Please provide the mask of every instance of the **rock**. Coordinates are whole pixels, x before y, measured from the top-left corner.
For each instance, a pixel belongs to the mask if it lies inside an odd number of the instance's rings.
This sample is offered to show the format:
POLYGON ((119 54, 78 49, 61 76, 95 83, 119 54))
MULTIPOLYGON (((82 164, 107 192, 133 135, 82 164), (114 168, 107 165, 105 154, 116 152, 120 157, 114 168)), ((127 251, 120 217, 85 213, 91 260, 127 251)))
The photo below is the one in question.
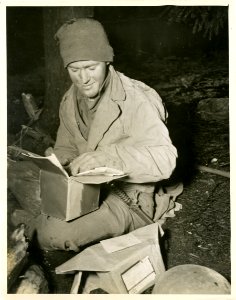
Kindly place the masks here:
POLYGON ((18 201, 21 207, 34 216, 40 215, 41 209, 40 185, 39 180, 39 168, 30 161, 16 161, 8 159, 8 187, 12 193, 18 201))
POLYGON ((7 261, 7 271, 8 289, 10 289, 13 284, 17 279, 21 271, 26 264, 28 260, 27 258, 28 254, 27 252, 28 246, 28 242, 26 241, 25 234, 25 228, 24 224, 21 224, 12 232, 10 237, 8 237, 7 261))
POLYGON ((8 253, 7 270, 8 276, 12 272, 16 265, 25 257, 27 253, 28 243, 26 242, 25 233, 24 234, 25 229, 25 225, 21 223, 13 232, 8 243, 8 253))
POLYGON ((48 285, 48 283, 44 275, 44 273, 41 267, 37 265, 31 265, 27 270, 23 276, 22 275, 23 278, 18 287, 17 290, 16 294, 45 294, 49 292, 48 285))
POLYGON ((197 113, 202 119, 207 121, 212 120, 227 120, 229 117, 229 98, 210 98, 199 101, 197 108, 197 113))

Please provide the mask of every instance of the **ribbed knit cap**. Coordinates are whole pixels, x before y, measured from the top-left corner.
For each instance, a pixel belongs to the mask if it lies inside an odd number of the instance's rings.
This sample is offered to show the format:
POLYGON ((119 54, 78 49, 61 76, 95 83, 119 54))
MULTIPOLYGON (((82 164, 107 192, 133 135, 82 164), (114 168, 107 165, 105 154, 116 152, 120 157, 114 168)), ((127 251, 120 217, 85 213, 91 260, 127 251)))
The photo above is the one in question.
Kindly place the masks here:
POLYGON ((78 18, 70 21, 61 26, 55 35, 55 39, 59 41, 60 53, 64 63, 64 67, 66 67, 71 63, 76 61, 87 60, 91 60, 103 62, 112 62, 114 54, 113 55, 113 50, 109 43, 107 36, 102 25, 97 21, 93 19, 85 18, 78 18))

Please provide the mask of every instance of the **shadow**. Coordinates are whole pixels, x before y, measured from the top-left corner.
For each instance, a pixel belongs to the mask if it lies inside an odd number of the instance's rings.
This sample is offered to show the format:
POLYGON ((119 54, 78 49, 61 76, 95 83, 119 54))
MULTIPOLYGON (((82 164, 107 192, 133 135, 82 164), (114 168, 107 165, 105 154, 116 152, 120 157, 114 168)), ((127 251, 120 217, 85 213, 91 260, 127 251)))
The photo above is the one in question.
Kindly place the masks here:
POLYGON ((171 237, 171 232, 170 230, 165 228, 165 226, 163 226, 164 234, 162 237, 159 237, 159 244, 161 253, 165 268, 168 269, 168 253, 170 245, 169 246, 169 241, 171 237))
POLYGON ((44 275, 48 283, 49 290, 48 294, 58 294, 62 293, 65 294, 69 294, 73 283, 74 278, 74 274, 55 274, 55 268, 62 264, 73 257, 76 253, 72 251, 59 251, 61 250, 49 251, 40 249, 37 239, 37 235, 35 234, 30 244, 29 250, 30 256, 30 260, 32 264, 37 264, 41 266, 44 272, 44 275))
POLYGON ((193 138, 194 128, 195 108, 195 104, 187 104, 185 103, 177 105, 173 103, 165 104, 168 112, 168 121, 167 126, 172 142, 177 149, 178 155, 176 167, 171 177, 168 181, 170 183, 183 182, 186 186, 191 182, 196 173, 195 166, 195 160, 196 162, 194 147, 193 138))

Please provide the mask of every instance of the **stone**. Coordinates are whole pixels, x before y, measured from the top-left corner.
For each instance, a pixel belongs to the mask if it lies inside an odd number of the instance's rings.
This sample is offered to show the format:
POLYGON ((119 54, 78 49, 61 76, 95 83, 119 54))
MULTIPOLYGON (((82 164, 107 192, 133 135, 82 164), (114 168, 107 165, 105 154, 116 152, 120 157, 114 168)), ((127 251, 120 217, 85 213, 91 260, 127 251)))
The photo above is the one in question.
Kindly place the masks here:
POLYGON ((207 121, 218 120, 227 120, 229 117, 229 98, 210 98, 199 101, 196 112, 200 117, 200 118, 207 121))
POLYGON ((43 270, 39 265, 31 265, 22 276, 23 279, 21 281, 17 289, 16 294, 45 294, 49 292, 48 283, 43 270))

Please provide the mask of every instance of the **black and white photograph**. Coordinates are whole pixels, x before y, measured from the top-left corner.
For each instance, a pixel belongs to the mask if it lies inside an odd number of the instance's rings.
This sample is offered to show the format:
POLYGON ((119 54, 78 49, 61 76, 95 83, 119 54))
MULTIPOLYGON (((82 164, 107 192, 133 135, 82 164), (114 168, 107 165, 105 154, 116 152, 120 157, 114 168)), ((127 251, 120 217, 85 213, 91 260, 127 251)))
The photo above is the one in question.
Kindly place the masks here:
POLYGON ((3 276, 7 295, 38 294, 153 294, 158 294, 157 299, 164 295, 196 295, 218 299, 232 299, 232 235, 232 160, 230 148, 232 144, 230 75, 231 4, 222 1, 196 5, 174 3, 142 5, 137 4, 105 5, 56 4, 50 5, 22 1, 22 5, 11 3, 5 5, 6 69, 6 96, 2 97, 6 108, 6 158, 5 215, 6 271, 3 276))

